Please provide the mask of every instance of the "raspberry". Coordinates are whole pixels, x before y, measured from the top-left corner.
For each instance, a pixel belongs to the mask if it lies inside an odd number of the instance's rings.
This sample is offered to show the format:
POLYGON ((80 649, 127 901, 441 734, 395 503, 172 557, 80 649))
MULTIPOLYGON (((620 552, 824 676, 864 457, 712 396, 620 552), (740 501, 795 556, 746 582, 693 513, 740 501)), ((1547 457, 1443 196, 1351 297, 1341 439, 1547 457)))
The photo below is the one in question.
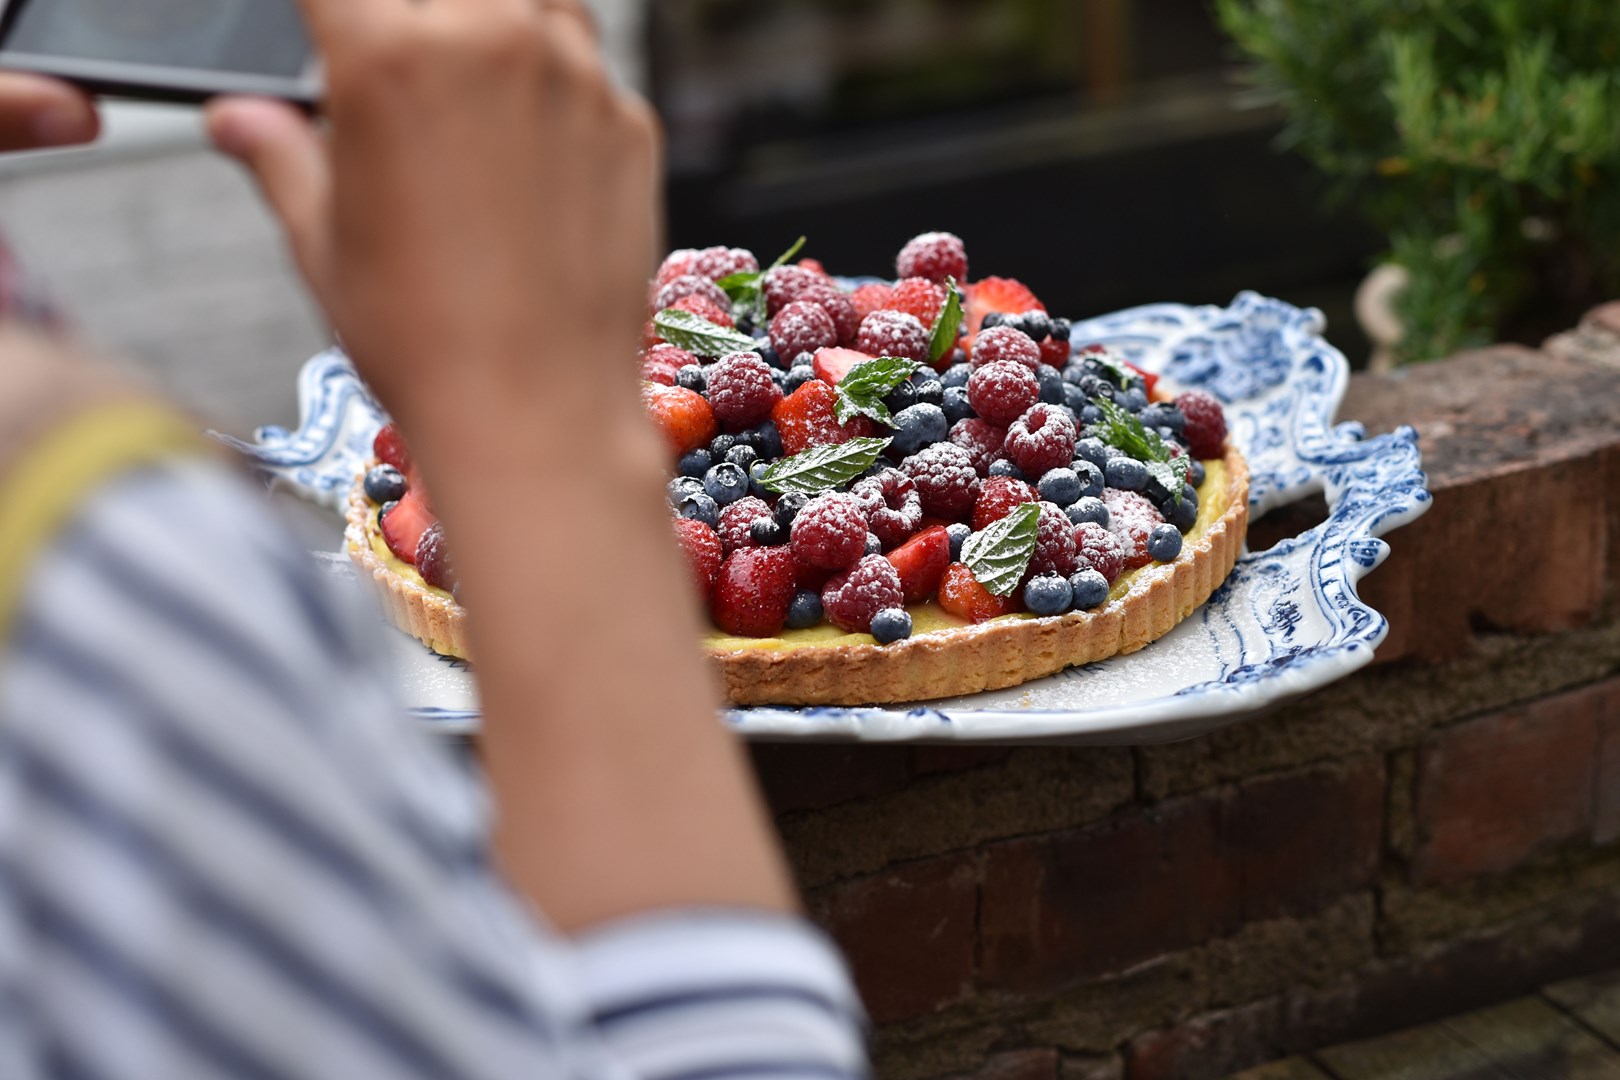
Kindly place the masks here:
POLYGON ((856 349, 875 357, 899 357, 925 364, 929 362, 931 342, 929 333, 914 316, 899 311, 879 310, 862 319, 856 339, 856 349))
POLYGON ((662 343, 651 346, 642 353, 643 363, 655 362, 667 365, 677 370, 685 366, 699 364, 698 358, 690 352, 668 343, 662 343))
POLYGON ((699 253, 693 249, 680 249, 670 253, 661 264, 655 279, 655 284, 660 289, 677 278, 691 274, 693 264, 699 253))
POLYGON ((1055 337, 1049 337, 1039 343, 1040 359, 1042 364, 1061 369, 1068 364, 1070 357, 1070 343, 1066 340, 1060 340, 1055 337))
POLYGON ((828 383, 815 378, 778 403, 772 411, 772 417, 787 455, 797 454, 814 446, 842 444, 852 438, 870 436, 874 433, 871 421, 859 415, 843 425, 837 423, 835 412, 836 390, 828 383))
POLYGON ((827 284, 828 278, 802 266, 787 265, 770 270, 764 275, 761 285, 766 301, 768 314, 774 315, 784 307, 798 299, 803 290, 815 286, 827 284))
POLYGON ((970 454, 973 466, 980 477, 987 476, 990 465, 1003 456, 1003 449, 1006 433, 1004 429, 978 417, 971 417, 958 421, 949 431, 949 442, 961 447, 970 454))
POLYGON ((996 326, 989 330, 981 331, 974 340, 970 365, 975 368, 1001 361, 1013 361, 1024 365, 1033 372, 1041 365, 1041 354, 1039 346, 1023 331, 1008 326, 996 326))
POLYGON ((1042 403, 1033 406, 1009 427, 1005 443, 1006 454, 1025 475, 1037 479, 1051 469, 1067 467, 1073 458, 1078 435, 1072 414, 1064 407, 1042 403))
POLYGON ((798 301, 814 304, 822 309, 833 322, 839 343, 849 342, 855 338, 860 325, 860 320, 848 295, 830 284, 817 284, 806 288, 798 295, 798 301))
POLYGON ((902 278, 923 277, 942 284, 947 277, 953 277, 959 282, 966 282, 968 273, 968 262, 963 241, 953 234, 944 232, 923 233, 909 241, 901 250, 896 261, 897 275, 902 278))
POLYGON ((1135 569, 1153 561, 1147 549, 1147 541, 1154 527, 1164 523, 1165 519, 1148 498, 1140 493, 1106 488, 1102 498, 1110 513, 1109 530, 1119 539, 1124 555, 1125 567, 1135 569))
POLYGON ((686 275, 677 278, 664 285, 658 290, 652 306, 655 312, 670 308, 677 302, 689 296, 700 296, 708 300, 717 307, 724 308, 729 305, 729 299, 725 293, 709 279, 694 275, 686 275))
POLYGON ((1182 393, 1175 400, 1175 405, 1187 419, 1183 435, 1193 456, 1199 459, 1219 458, 1223 455, 1227 429, 1223 408, 1216 399, 1203 391, 1194 390, 1182 393))
POLYGON ((774 518, 773 510, 765 501, 753 496, 744 496, 720 511, 718 534, 724 553, 728 555, 737 549, 758 546, 751 539, 750 528, 754 521, 761 517, 774 518))
POLYGON ((640 377, 642 381, 655 383, 668 387, 676 386, 679 368, 667 362, 652 358, 645 358, 642 363, 640 371, 640 377))
POLYGON ((415 565, 423 580, 430 586, 448 591, 453 590, 456 584, 456 576, 451 561, 442 523, 436 521, 422 533, 418 541, 415 557, 415 565))
POLYGON ((809 257, 800 258, 797 265, 802 268, 810 270, 822 276, 827 276, 827 272, 824 265, 817 259, 809 257))
POLYGON ((978 368, 970 375, 967 388, 969 403, 978 414, 991 423, 1004 427, 1010 425, 1039 401, 1039 384, 1030 368, 1010 361, 1002 361, 978 368))
POLYGON ((973 508, 971 526, 977 532, 1004 518, 1020 505, 1037 502, 1036 492, 1024 481, 1008 477, 991 477, 981 484, 979 494, 973 508))
POLYGON ((797 587, 794 558, 786 547, 740 548, 725 559, 713 590, 711 612, 717 625, 728 634, 752 637, 773 637, 781 631, 797 587))
POLYGON ((1078 563, 1081 569, 1090 568, 1101 574, 1112 584, 1124 570, 1126 552, 1121 541, 1105 527, 1094 522, 1085 522, 1074 527, 1073 533, 1078 553, 1078 563))
POLYGON ((922 515, 921 498, 912 480, 899 470, 890 468, 858 482, 851 487, 850 494, 860 502, 870 530, 877 536, 886 550, 902 545, 920 526, 922 515))
POLYGON ((795 559, 803 565, 826 569, 841 570, 854 564, 864 553, 867 524, 860 502, 848 495, 829 493, 811 499, 794 519, 791 531, 791 546, 795 559))
POLYGON ((851 295, 851 299, 859 318, 863 320, 874 311, 891 309, 894 296, 894 288, 886 283, 875 282, 859 286, 851 295))
POLYGON ((756 257, 745 249, 720 247, 706 248, 697 254, 692 265, 692 274, 716 281, 736 273, 756 272, 760 269, 756 257))
POLYGON ((707 524, 690 518, 674 517, 672 522, 676 538, 683 550, 700 596, 708 597, 718 576, 725 553, 721 540, 707 524))
POLYGON ((938 600, 940 608, 959 618, 976 623, 1012 613, 1017 610, 1016 596, 997 597, 978 582, 970 568, 961 563, 954 563, 947 567, 939 589, 938 600))
POLYGON ((734 327, 735 323, 729 311, 724 307, 715 303, 706 296, 694 294, 681 298, 671 305, 673 309, 685 311, 698 316, 715 325, 729 329, 734 327))
POLYGON ((972 508, 978 492, 979 481, 967 451, 951 443, 937 443, 905 459, 900 466, 916 485, 925 513, 950 521, 965 520, 972 508))
POLYGON ((757 353, 747 352, 728 355, 708 369, 706 395, 717 419, 726 427, 739 430, 757 425, 769 417, 774 407, 782 398, 782 392, 772 377, 770 368, 757 353))
POLYGON ((832 319, 820 306, 813 303, 796 301, 786 305, 772 319, 770 325, 770 339, 779 356, 787 363, 802 352, 814 353, 820 348, 837 346, 837 329, 832 319))
POLYGON ((878 554, 862 558, 851 570, 829 580, 821 593, 826 618, 841 629, 856 633, 868 633, 873 617, 881 610, 903 606, 904 600, 903 587, 898 573, 890 562, 878 554))
POLYGON ((913 315, 928 330, 932 330, 946 302, 945 288, 919 276, 899 281, 894 289, 893 298, 888 306, 892 310, 900 311, 913 315))
POLYGON ((1041 502, 1036 546, 1029 565, 1027 578, 1044 573, 1056 573, 1066 579, 1078 570, 1078 547, 1074 533, 1075 527, 1062 509, 1049 502, 1041 502))

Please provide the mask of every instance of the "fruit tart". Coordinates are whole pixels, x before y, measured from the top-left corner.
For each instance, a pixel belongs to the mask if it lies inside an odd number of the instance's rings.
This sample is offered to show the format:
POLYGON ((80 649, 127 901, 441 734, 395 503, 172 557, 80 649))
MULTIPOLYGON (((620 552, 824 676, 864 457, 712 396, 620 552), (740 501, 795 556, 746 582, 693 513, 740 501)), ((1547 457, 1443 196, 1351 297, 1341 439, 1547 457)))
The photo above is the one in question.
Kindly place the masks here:
MULTIPOLYGON (((1105 347, 1080 339, 1017 280, 993 276, 970 282, 964 245, 950 233, 914 237, 898 254, 896 281, 848 286, 794 248, 766 269, 746 250, 720 247, 671 253, 652 282, 640 365, 645 409, 669 447, 671 526, 713 625, 704 646, 733 704, 842 705, 899 703, 998 689, 1145 647, 1192 613, 1231 573, 1248 525, 1248 466, 1229 441, 1221 405, 1199 390, 1173 395, 1105 347)), ((364 573, 380 586, 393 621, 441 653, 468 658, 448 550, 398 434, 388 427, 377 438, 376 464, 356 483, 349 512, 348 549, 364 573)))

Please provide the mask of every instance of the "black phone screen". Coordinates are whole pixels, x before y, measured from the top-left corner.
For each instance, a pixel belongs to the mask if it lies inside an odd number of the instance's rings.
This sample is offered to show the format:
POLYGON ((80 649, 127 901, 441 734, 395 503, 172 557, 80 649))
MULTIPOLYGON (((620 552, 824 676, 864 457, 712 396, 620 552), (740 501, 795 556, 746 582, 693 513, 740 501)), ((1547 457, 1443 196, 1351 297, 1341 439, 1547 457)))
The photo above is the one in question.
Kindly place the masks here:
POLYGON ((6 48, 15 52, 74 59, 291 78, 301 76, 309 62, 312 49, 294 0, 12 0, 19 8, 12 12, 6 48))

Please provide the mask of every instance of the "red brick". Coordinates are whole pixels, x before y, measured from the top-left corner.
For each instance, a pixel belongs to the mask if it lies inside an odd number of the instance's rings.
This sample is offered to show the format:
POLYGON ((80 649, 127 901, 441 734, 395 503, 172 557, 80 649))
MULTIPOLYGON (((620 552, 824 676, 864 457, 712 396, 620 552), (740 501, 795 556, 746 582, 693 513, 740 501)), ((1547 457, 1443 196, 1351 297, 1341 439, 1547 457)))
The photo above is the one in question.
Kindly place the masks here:
POLYGON ((1057 1080, 1059 1073, 1059 1056, 1056 1050, 1051 1048, 1035 1048, 1004 1052, 990 1057, 981 1066, 970 1073, 960 1074, 964 1080, 1057 1080))
POLYGON ((843 948, 871 1018, 881 1024, 931 1012, 965 998, 971 989, 974 964, 974 929, 977 911, 978 867, 972 852, 909 864, 895 871, 821 890, 810 898, 811 913, 843 948))
POLYGON ((1176 1027, 1149 1032, 1131 1041, 1126 1054, 1126 1080, 1212 1080, 1279 1056, 1280 1037, 1285 1026, 1281 999, 1271 999, 1198 1017, 1176 1027))
POLYGON ((749 748, 770 809, 777 814, 824 808, 904 788, 909 776, 907 749, 900 746, 867 745, 755 744, 749 748))
POLYGON ((1419 752, 1415 794, 1416 842, 1412 868, 1413 882, 1422 885, 1447 884, 1511 868, 1544 847, 1584 833, 1592 824, 1598 704, 1605 691, 1600 685, 1554 696, 1520 709, 1504 711, 1453 727, 1432 738, 1419 752))
POLYGON ((1595 778, 1593 838, 1597 844, 1608 844, 1620 839, 1620 681, 1611 681, 1598 703, 1598 725, 1599 751, 1595 778))
POLYGON ((1378 758, 1367 756, 1340 768, 1323 767, 1252 781, 1234 791, 1193 797, 1126 812, 1098 825, 1051 836, 1006 842, 988 849, 980 915, 981 976, 992 985, 1017 991, 1048 987, 1115 970, 1224 934, 1247 920, 1312 910, 1345 893, 1366 887, 1376 876, 1382 831, 1383 769, 1378 758))

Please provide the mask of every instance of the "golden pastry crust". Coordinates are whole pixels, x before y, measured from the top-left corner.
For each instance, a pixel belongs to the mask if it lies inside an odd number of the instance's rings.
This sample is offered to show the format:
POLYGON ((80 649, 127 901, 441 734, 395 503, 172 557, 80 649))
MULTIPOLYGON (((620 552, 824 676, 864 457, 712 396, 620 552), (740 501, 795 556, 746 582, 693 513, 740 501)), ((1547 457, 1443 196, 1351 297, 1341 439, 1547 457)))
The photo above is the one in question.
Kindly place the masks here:
POLYGON ((471 650, 466 636, 466 610, 448 596, 394 570, 375 551, 371 542, 371 525, 376 509, 366 497, 360 483, 351 492, 346 519, 345 542, 348 553, 363 578, 372 582, 391 622, 400 629, 414 636, 439 654, 471 660, 471 650))
POLYGON ((1244 544, 1248 520, 1248 468, 1242 454, 1230 447, 1224 459, 1228 480, 1229 505, 1223 515, 1195 542, 1189 542, 1174 562, 1142 569, 1126 594, 1098 610, 1048 618, 997 620, 974 626, 924 634, 891 645, 861 644, 774 649, 710 649, 709 656, 721 676, 727 697, 734 705, 858 705, 928 700, 1014 686, 1063 669, 1137 651, 1161 637, 1203 604, 1228 576, 1244 544))

